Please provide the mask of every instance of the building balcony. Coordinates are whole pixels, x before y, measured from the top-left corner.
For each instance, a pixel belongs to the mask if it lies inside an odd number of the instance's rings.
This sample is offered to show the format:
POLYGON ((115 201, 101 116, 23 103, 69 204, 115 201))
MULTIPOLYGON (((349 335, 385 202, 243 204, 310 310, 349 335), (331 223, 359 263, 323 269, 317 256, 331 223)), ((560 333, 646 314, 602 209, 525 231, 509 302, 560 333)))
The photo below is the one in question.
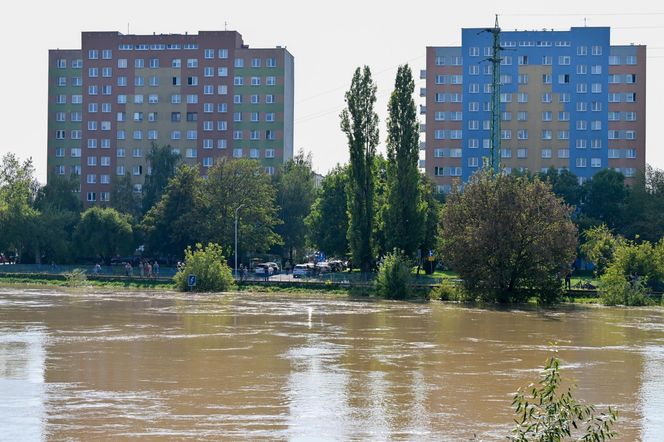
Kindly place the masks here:
POLYGON ((426 106, 424 105, 420 105, 420 112, 419 112, 421 115, 425 115, 426 113, 426 106))
POLYGON ((420 132, 424 133, 425 131, 426 133, 426 125, 427 124, 424 123, 420 124, 420 132))
POLYGON ((426 88, 420 88, 420 97, 426 97, 426 92, 427 92, 426 88))
POLYGON ((424 70, 420 70, 420 79, 426 79, 426 70, 422 69, 424 70))
POLYGON ((421 150, 425 150, 426 148, 426 141, 420 141, 419 144, 419 149, 421 150))

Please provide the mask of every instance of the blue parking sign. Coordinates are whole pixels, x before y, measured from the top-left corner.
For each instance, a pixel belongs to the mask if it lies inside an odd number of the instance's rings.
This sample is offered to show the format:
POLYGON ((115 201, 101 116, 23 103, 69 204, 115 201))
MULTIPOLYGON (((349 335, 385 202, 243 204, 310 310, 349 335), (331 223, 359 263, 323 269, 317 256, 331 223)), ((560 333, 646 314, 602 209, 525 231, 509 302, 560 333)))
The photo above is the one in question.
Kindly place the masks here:
POLYGON ((191 287, 192 287, 196 285, 196 276, 192 274, 188 275, 188 280, 187 278, 188 286, 191 287))

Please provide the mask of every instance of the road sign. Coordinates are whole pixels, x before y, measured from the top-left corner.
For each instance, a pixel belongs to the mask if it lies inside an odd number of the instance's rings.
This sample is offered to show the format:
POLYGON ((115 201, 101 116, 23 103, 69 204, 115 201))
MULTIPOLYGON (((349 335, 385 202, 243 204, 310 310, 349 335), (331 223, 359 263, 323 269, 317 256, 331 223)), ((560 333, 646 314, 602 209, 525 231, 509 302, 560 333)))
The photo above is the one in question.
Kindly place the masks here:
POLYGON ((189 287, 192 287, 196 285, 196 276, 192 274, 190 274, 189 276, 188 274, 187 282, 189 287))

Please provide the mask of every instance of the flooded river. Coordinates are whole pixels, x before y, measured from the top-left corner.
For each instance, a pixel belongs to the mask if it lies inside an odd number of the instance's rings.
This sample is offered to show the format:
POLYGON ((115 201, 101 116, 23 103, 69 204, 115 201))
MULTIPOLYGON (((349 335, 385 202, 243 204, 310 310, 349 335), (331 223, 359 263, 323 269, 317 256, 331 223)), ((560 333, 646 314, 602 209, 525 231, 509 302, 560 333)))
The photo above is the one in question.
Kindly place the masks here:
POLYGON ((186 295, 174 293, 95 293, 0 289, 0 440, 170 440, 467 440, 475 434, 485 440, 504 440, 512 427, 512 393, 536 379, 555 341, 563 362, 562 377, 578 385, 577 397, 603 408, 610 404, 619 410, 620 441, 664 440, 664 310, 579 307, 553 311, 530 309, 484 310, 437 303, 376 302, 267 295, 186 295))

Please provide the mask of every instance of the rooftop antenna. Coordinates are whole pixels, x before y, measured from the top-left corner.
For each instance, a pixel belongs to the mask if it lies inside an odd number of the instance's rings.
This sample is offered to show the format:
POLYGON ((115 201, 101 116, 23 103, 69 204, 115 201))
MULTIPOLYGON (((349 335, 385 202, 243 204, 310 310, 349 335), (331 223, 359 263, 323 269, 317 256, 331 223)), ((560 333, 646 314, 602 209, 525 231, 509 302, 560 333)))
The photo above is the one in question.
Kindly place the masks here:
POLYGON ((500 55, 501 51, 505 49, 500 46, 500 30, 498 19, 498 14, 496 14, 495 23, 493 28, 486 28, 481 32, 490 32, 493 36, 493 52, 491 57, 487 59, 492 65, 492 96, 491 119, 491 125, 490 129, 491 135, 489 166, 494 173, 498 173, 500 169, 501 136, 500 91, 500 68, 502 59, 500 55))
POLYGON ((130 31, 129 30, 130 23, 128 21, 127 28, 127 33, 129 36, 130 31))
POLYGON ((225 20, 224 25, 224 30, 227 31, 227 23, 225 20))
POLYGON ((587 19, 588 18, 584 17, 584 27, 587 27, 587 19))

